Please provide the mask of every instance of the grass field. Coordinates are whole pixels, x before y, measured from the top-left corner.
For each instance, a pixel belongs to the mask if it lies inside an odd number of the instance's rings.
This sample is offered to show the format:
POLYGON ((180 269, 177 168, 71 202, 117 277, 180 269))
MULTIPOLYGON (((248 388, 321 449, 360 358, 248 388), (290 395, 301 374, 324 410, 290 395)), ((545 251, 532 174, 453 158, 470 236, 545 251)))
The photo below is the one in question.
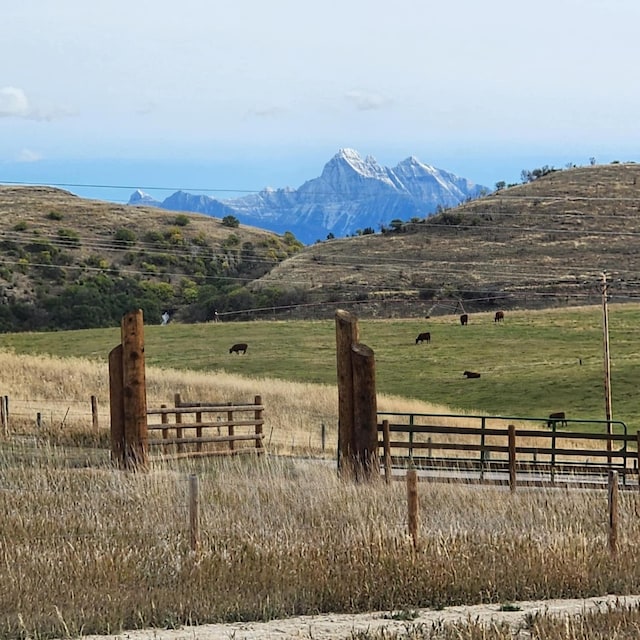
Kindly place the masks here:
MULTIPOLYGON (((635 552, 640 543, 639 492, 621 491, 618 554, 612 557, 607 546, 607 491, 523 490, 421 482, 418 548, 407 534, 406 489, 402 483, 344 483, 319 448, 317 427, 324 422, 331 428, 327 457, 336 451, 335 330, 333 318, 314 322, 264 322, 146 327, 147 397, 154 406, 181 390, 188 399, 238 400, 261 392, 269 415, 269 453, 294 452, 303 456, 156 463, 149 474, 123 473, 84 451, 108 444, 107 418, 96 433, 88 420, 66 423, 68 407, 97 392, 101 406, 108 407, 107 353, 120 341, 119 328, 89 331, 2 335, 0 347, 35 356, 0 353, 0 389, 14 398, 35 400, 30 414, 58 404, 59 415, 45 413, 46 430, 20 424, 0 436, 0 598, 0 638, 58 638, 155 626, 159 628, 218 621, 264 620, 312 613, 439 609, 448 605, 636 593, 640 578, 635 552), (197 555, 189 546, 188 475, 199 475, 201 545, 197 555), (240 340, 250 343, 247 356, 229 355, 229 345, 240 340), (82 458, 68 456, 73 444, 82 458)), ((361 341, 375 349, 378 367, 379 408, 421 412, 431 405, 385 396, 390 392, 477 410, 545 414, 560 407, 585 417, 602 417, 602 337, 599 308, 508 314, 503 325, 494 324, 490 315, 472 315, 469 327, 461 327, 453 316, 427 320, 360 321, 361 341), (432 344, 415 345, 416 334, 431 330, 432 344), (479 381, 461 378, 466 367, 483 372, 479 381)), ((613 307, 610 312, 614 415, 633 423, 633 369, 640 358, 632 343, 640 307, 613 307)), ((636 618, 614 610, 597 623, 606 630, 633 627, 636 618)), ((592 634, 595 623, 587 621, 588 636, 549 627, 534 637, 611 638, 592 634)), ((509 638, 508 629, 491 637, 481 626, 465 635, 454 629, 442 638, 509 638)))
MULTIPOLYGON (((599 306, 541 311, 508 311, 504 323, 494 323, 492 314, 472 314, 468 326, 459 326, 457 315, 425 319, 359 320, 360 339, 375 351, 377 392, 408 397, 464 411, 519 416, 545 416, 552 411, 565 410, 570 418, 605 419, 602 310, 599 306), (432 343, 415 345, 415 338, 420 331, 431 331, 432 343), (465 369, 481 372, 481 379, 467 380, 461 375, 465 369)), ((146 365, 197 371, 223 371, 251 377, 336 384, 335 327, 333 316, 320 321, 264 321, 187 325, 145 326, 146 365), (230 345, 239 341, 250 344, 246 355, 229 354, 230 345)), ((640 323, 640 304, 613 304, 609 310, 613 418, 626 422, 630 430, 637 429, 636 377, 640 362, 640 346, 634 336, 640 323)), ((46 353, 59 356, 77 356, 106 361, 110 350, 120 342, 119 328, 47 333, 7 334, 0 336, 0 348, 14 349, 16 353, 46 353)))

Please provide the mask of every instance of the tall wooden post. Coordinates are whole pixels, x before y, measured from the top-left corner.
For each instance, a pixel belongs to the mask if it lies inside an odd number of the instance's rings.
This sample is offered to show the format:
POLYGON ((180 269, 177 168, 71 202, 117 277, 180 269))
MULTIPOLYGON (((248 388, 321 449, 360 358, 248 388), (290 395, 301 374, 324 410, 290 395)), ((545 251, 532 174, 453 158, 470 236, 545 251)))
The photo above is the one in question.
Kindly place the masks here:
MULTIPOLYGON (((258 451, 258 453, 262 453, 264 449, 263 436, 263 426, 262 422, 263 418, 263 411, 261 408, 254 411, 254 419, 260 422, 255 426, 255 433, 257 437, 255 443, 256 448, 258 451)), ((262 398, 259 394, 254 397, 254 404, 258 406, 262 406, 262 398)))
POLYGON ((516 442, 515 425, 508 425, 508 434, 509 476, 509 484, 511 492, 515 492, 517 479, 516 472, 516 442))
POLYGON ((121 344, 112 349, 109 355, 109 381, 110 403, 110 427, 111 449, 111 459, 112 463, 121 468, 125 468, 125 428, 124 407, 123 384, 122 346, 121 344))
POLYGON ((391 466, 391 457, 390 434, 390 426, 388 420, 383 420, 383 434, 384 456, 384 460, 385 480, 388 485, 391 480, 392 469, 391 466))
POLYGON ((351 347, 359 341, 359 333, 357 319, 354 315, 344 310, 335 310, 336 334, 337 374, 338 396, 338 446, 339 450, 338 455, 339 471, 344 475, 351 475, 352 471, 349 467, 353 458, 354 409, 353 404, 353 376, 351 347))
POLYGON ((417 470, 414 468, 409 468, 406 476, 407 486, 408 521, 409 534, 412 538, 414 549, 417 549, 418 543, 418 501, 417 478, 417 470))
POLYGON ((133 469, 144 468, 148 461, 148 437, 145 372, 144 338, 143 315, 142 310, 138 309, 124 316, 121 325, 121 330, 125 434, 125 458, 126 466, 133 469))
POLYGON ((352 354, 354 415, 353 448, 356 479, 367 479, 378 473, 378 442, 377 419, 377 405, 375 379, 375 362, 373 350, 363 344, 354 344, 351 348, 352 354))
POLYGON ((617 551, 619 510, 618 485, 618 471, 610 471, 608 481, 608 500, 609 522, 609 549, 612 555, 616 555, 617 551))

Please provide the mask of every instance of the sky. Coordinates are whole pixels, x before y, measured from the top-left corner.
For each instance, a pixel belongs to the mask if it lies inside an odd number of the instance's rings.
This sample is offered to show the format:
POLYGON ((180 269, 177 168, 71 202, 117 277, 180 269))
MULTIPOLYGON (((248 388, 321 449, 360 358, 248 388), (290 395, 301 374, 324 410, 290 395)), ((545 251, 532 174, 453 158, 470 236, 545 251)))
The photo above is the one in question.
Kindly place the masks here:
POLYGON ((223 198, 268 187, 296 187, 320 175, 323 167, 341 148, 349 147, 390 167, 410 156, 493 189, 497 181, 519 182, 522 169, 623 161, 640 161, 639 131, 640 93, 637 72, 640 55, 640 3, 636 0, 542 0, 526 4, 505 0, 452 0, 438 4, 421 0, 270 0, 180 0, 23 0, 4 4, 0 30, 0 181, 74 185, 68 190, 83 196, 125 202, 137 187, 162 200, 179 188, 223 198))

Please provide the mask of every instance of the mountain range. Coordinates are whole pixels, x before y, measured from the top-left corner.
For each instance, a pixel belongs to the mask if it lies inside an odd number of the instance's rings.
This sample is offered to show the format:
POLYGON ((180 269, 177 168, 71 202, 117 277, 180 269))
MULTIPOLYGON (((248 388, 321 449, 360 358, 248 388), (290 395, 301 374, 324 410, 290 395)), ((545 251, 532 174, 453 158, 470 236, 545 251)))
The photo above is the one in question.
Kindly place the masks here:
POLYGON ((263 228, 279 234, 290 231, 303 243, 310 244, 328 237, 346 237, 367 230, 379 231, 395 220, 407 221, 417 218, 424 218, 441 209, 448 209, 487 193, 492 190, 448 172, 420 162, 416 157, 409 157, 392 168, 382 166, 371 155, 364 158, 355 150, 346 148, 340 150, 324 167, 320 176, 306 182, 298 188, 266 188, 259 192, 233 199, 220 200, 207 196, 178 191, 160 202, 140 190, 135 190, 127 204, 152 206, 175 211, 190 211, 221 218, 232 215, 244 224, 263 228))

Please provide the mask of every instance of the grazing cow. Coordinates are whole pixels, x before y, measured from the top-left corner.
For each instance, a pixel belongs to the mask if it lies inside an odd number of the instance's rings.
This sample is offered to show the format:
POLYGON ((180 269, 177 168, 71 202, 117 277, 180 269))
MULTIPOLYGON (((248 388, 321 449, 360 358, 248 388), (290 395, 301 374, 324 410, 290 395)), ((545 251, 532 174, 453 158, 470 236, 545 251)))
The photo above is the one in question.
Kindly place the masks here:
POLYGON ((245 354, 247 350, 248 346, 247 343, 236 343, 229 349, 229 353, 236 353, 241 354, 239 353, 245 354))
POLYGON ((462 326, 466 326, 468 323, 468 314, 465 313, 465 314, 460 315, 460 323, 462 326))
POLYGON ((560 411, 562 412, 557 412, 549 414, 549 418, 547 422, 547 427, 551 429, 555 426, 561 426, 567 427, 566 415, 564 411, 560 411))
POLYGON ((494 318, 494 322, 497 322, 504 321, 504 312, 502 311, 496 311, 494 318))
POLYGON ((420 343, 425 342, 429 343, 431 339, 430 332, 423 332, 418 335, 415 342, 416 344, 420 343))
POLYGON ((481 376, 481 374, 477 372, 467 371, 466 370, 463 374, 464 377, 465 375, 467 379, 476 378, 480 378, 481 376))

